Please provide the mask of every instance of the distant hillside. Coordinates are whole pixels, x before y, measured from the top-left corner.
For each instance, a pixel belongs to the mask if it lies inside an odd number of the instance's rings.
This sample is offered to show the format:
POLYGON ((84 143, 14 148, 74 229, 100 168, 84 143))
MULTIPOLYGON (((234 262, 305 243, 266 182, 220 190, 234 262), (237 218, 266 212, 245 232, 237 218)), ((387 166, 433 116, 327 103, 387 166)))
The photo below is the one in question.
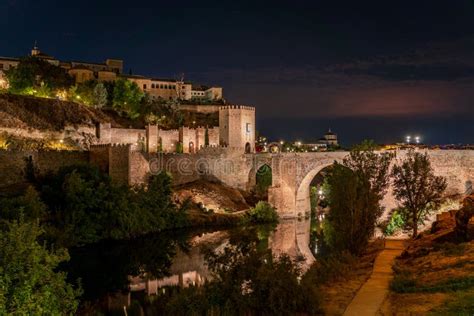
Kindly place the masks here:
POLYGON ((26 129, 31 128, 43 130, 61 131, 67 125, 77 126, 81 125, 92 126, 100 122, 110 122, 114 125, 119 126, 112 117, 99 110, 72 102, 63 101, 51 99, 5 94, 0 94, 0 127, 21 128, 26 129))

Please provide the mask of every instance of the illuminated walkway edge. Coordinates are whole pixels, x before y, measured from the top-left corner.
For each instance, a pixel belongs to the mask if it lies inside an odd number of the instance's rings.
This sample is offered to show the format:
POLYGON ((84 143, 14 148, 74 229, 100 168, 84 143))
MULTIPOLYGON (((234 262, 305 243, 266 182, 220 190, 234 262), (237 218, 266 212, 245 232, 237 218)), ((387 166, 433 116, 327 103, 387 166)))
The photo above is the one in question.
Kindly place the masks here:
POLYGON ((376 315, 378 311, 389 291, 389 285, 393 275, 392 266, 395 258, 401 254, 404 248, 404 240, 386 240, 385 247, 383 251, 376 258, 371 276, 359 290, 347 308, 343 315, 347 316, 354 315, 360 316, 363 315, 365 316, 376 315))

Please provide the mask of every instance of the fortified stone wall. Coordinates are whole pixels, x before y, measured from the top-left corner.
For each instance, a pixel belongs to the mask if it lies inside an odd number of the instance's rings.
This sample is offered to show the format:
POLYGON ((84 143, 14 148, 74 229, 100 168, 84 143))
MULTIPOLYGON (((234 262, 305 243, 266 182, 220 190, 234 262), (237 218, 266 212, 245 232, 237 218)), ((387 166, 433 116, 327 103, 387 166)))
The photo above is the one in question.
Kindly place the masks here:
POLYGON ((201 113, 217 113, 219 110, 220 105, 202 105, 180 104, 179 107, 180 110, 196 112, 201 113))
POLYGON ((158 136, 161 140, 161 146, 163 151, 166 152, 176 152, 177 145, 179 141, 179 130, 159 130, 158 132, 158 136))
POLYGON ((128 185, 132 184, 130 180, 130 171, 131 173, 130 163, 131 151, 132 151, 130 143, 125 145, 115 145, 109 147, 109 175, 112 181, 119 184, 128 185))
POLYGON ((90 163, 98 167, 102 172, 109 173, 109 169, 110 149, 110 145, 106 144, 101 144, 97 145, 94 145, 90 147, 89 158, 90 163))
POLYGON ((31 159, 37 175, 43 175, 47 173, 56 171, 62 167, 81 163, 85 163, 89 161, 89 157, 88 152, 82 151, 41 151, 37 152, 33 151, 8 151, 0 150, 0 187, 3 187, 24 182, 26 173, 26 160, 31 159))
MULTIPOLYGON (((145 150, 151 153, 158 151, 160 143, 162 152, 171 153, 176 152, 178 143, 182 141, 184 153, 194 153, 205 146, 205 132, 206 128, 202 127, 192 128, 182 127, 178 130, 161 130, 155 125, 150 125, 145 129, 133 129, 111 128, 111 124, 107 123, 98 125, 97 135, 99 136, 99 144, 133 144, 132 149, 145 150)), ((216 146, 219 144, 219 127, 208 128, 209 141, 209 145, 216 146)))
POLYGON ((144 129, 122 129, 114 128, 112 129, 111 130, 111 140, 110 142, 114 144, 134 144, 138 145, 140 143, 144 143, 145 141, 146 130, 144 129))

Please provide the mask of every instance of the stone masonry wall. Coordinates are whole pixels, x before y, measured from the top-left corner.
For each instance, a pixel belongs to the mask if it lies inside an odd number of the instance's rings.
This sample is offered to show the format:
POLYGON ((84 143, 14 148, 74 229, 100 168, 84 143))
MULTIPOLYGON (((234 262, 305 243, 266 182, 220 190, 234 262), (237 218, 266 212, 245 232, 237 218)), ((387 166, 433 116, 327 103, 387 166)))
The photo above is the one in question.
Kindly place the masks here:
POLYGON ((131 145, 116 145, 109 147, 109 175, 114 182, 120 184, 126 185, 130 184, 130 163, 131 149, 131 145))
POLYGON ((0 153, 0 187, 3 187, 20 183, 25 182, 25 174, 26 160, 31 157, 35 169, 39 175, 43 175, 47 173, 56 171, 62 167, 83 163, 87 163, 89 160, 89 156, 88 152, 82 151, 42 151, 38 152, 30 151, 2 151, 0 153))

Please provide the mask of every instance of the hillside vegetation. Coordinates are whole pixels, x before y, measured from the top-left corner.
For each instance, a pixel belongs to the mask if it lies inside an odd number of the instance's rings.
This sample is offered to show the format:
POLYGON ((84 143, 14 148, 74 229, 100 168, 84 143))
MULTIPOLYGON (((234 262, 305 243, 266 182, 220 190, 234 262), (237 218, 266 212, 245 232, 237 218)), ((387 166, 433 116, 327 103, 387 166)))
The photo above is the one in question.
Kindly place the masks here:
POLYGON ((7 94, 0 94, 0 127, 44 130, 59 131, 63 130, 68 125, 76 126, 80 125, 87 126, 94 126, 100 122, 110 122, 114 125, 118 125, 113 118, 102 111, 73 102, 59 100, 26 96, 7 94))
MULTIPOLYGON (((0 127, 9 128, 34 129, 45 131, 61 131, 67 126, 94 126, 98 123, 103 122, 110 122, 114 128, 144 128, 147 123, 143 117, 139 117, 132 119, 119 113, 111 108, 106 108, 100 109, 70 101, 63 101, 55 99, 11 94, 5 93, 0 93, 0 127)), ((165 129, 176 129, 182 126, 196 127, 201 126, 218 126, 218 117, 217 113, 198 113, 190 111, 174 110, 165 106, 161 106, 158 112, 166 119, 151 123, 157 123, 161 127, 165 129)))

